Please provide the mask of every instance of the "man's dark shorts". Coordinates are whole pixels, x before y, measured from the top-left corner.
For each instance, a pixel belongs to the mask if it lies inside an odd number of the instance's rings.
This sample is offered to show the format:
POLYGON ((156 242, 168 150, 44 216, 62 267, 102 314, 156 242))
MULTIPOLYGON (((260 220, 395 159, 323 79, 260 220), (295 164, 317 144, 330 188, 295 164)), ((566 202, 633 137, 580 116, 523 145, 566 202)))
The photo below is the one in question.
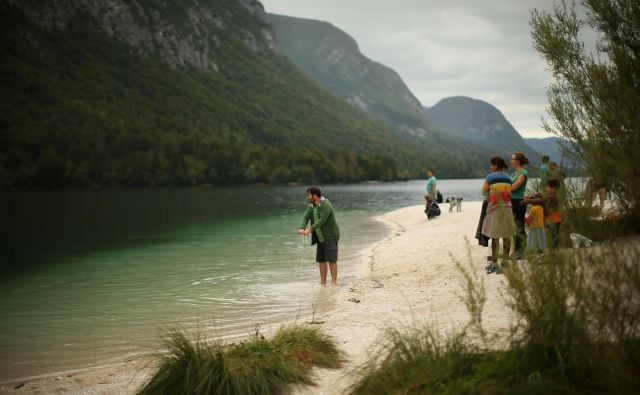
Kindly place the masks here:
POLYGON ((338 244, 337 240, 331 240, 324 243, 317 242, 316 262, 337 262, 338 258, 338 244))

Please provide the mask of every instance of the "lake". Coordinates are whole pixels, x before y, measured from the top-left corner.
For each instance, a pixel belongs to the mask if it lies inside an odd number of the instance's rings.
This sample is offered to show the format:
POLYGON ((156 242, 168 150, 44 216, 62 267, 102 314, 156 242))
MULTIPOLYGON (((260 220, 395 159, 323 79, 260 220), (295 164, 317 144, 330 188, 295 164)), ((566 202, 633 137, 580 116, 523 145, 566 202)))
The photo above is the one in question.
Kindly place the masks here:
MULTIPOLYGON (((227 336, 251 333, 258 324, 263 331, 274 329, 282 321, 309 318, 312 313, 330 309, 332 296, 346 287, 359 273, 362 251, 388 235, 390 228, 373 217, 390 210, 424 203, 425 179, 405 182, 333 185, 321 186, 324 195, 333 203, 341 230, 338 289, 333 290, 320 288, 314 247, 309 246, 310 239, 296 235, 306 204, 306 186, 260 186, 117 189, 75 189, 44 191, 0 191, 0 210, 2 221, 0 239, 0 382, 21 378, 112 363, 157 350, 160 337, 168 328, 177 327, 211 336, 227 336)), ((462 197, 467 201, 481 200, 481 180, 440 180, 438 185, 444 196, 462 197)))

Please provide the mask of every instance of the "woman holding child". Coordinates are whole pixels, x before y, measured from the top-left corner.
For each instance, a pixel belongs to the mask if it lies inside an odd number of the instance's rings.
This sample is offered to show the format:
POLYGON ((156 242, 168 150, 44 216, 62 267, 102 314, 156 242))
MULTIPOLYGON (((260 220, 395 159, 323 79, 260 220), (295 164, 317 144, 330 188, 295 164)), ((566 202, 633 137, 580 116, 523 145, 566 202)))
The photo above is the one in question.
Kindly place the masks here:
POLYGON ((487 273, 500 273, 501 270, 497 263, 498 259, 499 241, 503 238, 503 249, 505 257, 508 256, 510 245, 510 238, 516 234, 516 227, 512 211, 511 195, 512 187, 511 177, 504 172, 507 167, 503 158, 496 156, 491 159, 491 172, 487 177, 483 185, 483 193, 488 196, 488 200, 486 212, 482 227, 482 234, 491 238, 491 248, 492 252, 490 265, 487 268, 487 273))

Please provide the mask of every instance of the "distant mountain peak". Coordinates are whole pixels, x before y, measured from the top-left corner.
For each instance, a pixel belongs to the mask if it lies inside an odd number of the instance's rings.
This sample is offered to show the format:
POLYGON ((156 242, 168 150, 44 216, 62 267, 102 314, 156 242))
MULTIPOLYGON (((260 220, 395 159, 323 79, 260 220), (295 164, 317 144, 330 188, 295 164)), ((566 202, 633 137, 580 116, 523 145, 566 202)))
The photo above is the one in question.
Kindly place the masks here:
POLYGON ((463 96, 453 96, 441 100, 432 107, 425 109, 425 113, 431 122, 444 132, 454 136, 468 140, 494 150, 498 153, 511 152, 518 150, 533 152, 520 135, 497 107, 485 101, 463 96))

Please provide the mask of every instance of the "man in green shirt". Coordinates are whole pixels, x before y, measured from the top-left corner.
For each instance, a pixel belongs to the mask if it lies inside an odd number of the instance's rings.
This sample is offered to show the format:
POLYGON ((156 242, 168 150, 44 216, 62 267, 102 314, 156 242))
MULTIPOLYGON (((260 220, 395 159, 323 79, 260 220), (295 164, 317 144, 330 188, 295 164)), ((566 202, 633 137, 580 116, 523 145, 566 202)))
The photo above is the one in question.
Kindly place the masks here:
POLYGON ((312 234, 312 245, 317 244, 316 260, 319 264, 320 276, 320 282, 322 286, 326 285, 327 269, 327 261, 331 275, 331 285, 336 287, 337 281, 337 273, 338 241, 340 236, 340 232, 331 203, 323 197, 318 187, 311 187, 307 189, 308 205, 298 232, 299 235, 307 235, 312 234), (309 221, 311 226, 307 228, 309 221))

